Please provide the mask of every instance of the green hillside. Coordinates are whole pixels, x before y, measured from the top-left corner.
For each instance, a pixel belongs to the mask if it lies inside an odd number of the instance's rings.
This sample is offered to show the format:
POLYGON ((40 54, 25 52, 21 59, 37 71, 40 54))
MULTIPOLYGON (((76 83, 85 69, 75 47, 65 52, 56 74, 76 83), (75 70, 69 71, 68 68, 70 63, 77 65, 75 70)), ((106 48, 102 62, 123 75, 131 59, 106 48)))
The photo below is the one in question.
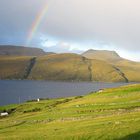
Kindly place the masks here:
POLYGON ((25 57, 21 56, 8 56, 10 57, 4 56, 0 56, 0 79, 24 79, 24 77, 26 74, 28 68, 30 64, 30 60, 33 58, 28 56, 27 57, 23 56, 25 57))
POLYGON ((139 62, 135 62, 127 60, 123 60, 119 62, 115 64, 115 65, 121 69, 121 72, 122 70, 124 74, 125 72, 125 75, 129 80, 130 81, 140 82, 140 63, 139 62))
POLYGON ((6 56, 1 55, 0 58, 0 79, 21 79, 42 80, 50 80, 71 81, 93 81, 114 82, 139 82, 140 80, 140 73, 139 75, 140 67, 140 63, 130 61, 122 59, 118 61, 118 60, 113 63, 101 60, 97 59, 89 59, 81 55, 69 53, 64 53, 62 54, 52 54, 40 56, 6 56))
POLYGON ((126 79, 111 65, 102 61, 98 60, 90 60, 80 55, 74 54, 68 54, 64 53, 66 54, 57 54, 46 56, 39 57, 36 59, 36 63, 32 70, 31 74, 29 75, 29 79, 36 79, 53 80, 57 80, 76 81, 99 81, 116 82, 121 81, 126 82, 126 79))
POLYGON ((128 81, 135 82, 133 81, 137 82, 140 82, 140 73, 139 75, 140 69, 140 62, 136 62, 124 59, 120 57, 117 53, 113 51, 97 50, 89 50, 85 52, 82 55, 87 58, 90 59, 95 59, 105 61, 105 62, 110 64, 116 67, 117 67, 118 70, 121 71, 128 80, 128 81))
POLYGON ((114 66, 113 65, 103 61, 92 59, 94 60, 89 60, 93 63, 90 64, 92 64, 92 68, 93 80, 95 81, 99 81, 114 82, 129 82, 128 78, 126 77, 124 73, 121 72, 123 71, 118 70, 118 68, 114 66))
POLYGON ((0 117, 0 139, 3 140, 39 140, 86 140, 140 140, 140 85, 131 85, 129 86, 125 86, 118 88, 109 89, 105 89, 102 93, 91 93, 85 96, 82 96, 66 98, 57 99, 43 100, 39 102, 27 102, 22 104, 5 106, 0 108, 1 112, 7 111, 11 114, 7 117, 0 117))

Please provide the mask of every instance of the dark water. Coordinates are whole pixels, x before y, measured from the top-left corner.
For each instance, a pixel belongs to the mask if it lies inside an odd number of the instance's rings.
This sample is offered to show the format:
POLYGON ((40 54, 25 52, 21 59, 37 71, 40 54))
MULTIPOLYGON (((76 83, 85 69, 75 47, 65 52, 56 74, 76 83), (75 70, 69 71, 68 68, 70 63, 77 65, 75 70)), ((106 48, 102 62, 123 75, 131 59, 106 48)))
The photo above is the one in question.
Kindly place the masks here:
POLYGON ((10 104, 22 102, 33 99, 42 98, 49 98, 66 97, 70 96, 83 95, 88 93, 92 91, 96 91, 103 88, 117 87, 123 85, 125 85, 125 83, 106 83, 88 82, 61 82, 43 81, 25 81, 11 80, 13 81, 7 80, 0 80, 0 106, 10 104))

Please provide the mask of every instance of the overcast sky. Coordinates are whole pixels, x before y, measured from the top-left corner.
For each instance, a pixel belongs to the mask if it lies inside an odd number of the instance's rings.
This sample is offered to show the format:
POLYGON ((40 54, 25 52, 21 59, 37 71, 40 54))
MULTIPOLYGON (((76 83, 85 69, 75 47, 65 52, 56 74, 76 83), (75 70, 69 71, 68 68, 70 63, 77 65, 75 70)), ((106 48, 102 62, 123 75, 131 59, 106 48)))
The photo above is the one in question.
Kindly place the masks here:
POLYGON ((84 51, 88 49, 100 49, 114 50, 118 52, 121 56, 133 60, 140 61, 140 0, 76 0, 0 0, 0 44, 26 45, 28 39, 28 35, 35 20, 37 16, 42 10, 47 3, 48 9, 45 15, 35 33, 29 45, 29 46, 42 48, 48 51, 63 52, 79 52, 84 51))

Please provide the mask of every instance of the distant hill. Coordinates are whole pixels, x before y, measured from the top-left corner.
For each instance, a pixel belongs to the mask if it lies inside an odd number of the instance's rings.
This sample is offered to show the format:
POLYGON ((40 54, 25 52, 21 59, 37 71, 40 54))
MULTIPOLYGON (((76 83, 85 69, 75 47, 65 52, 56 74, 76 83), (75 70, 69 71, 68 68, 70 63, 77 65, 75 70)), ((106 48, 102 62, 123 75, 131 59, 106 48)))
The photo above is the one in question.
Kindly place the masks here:
POLYGON ((129 81, 135 82, 139 82, 140 80, 140 62, 136 62, 125 59, 120 57, 115 51, 99 50, 89 50, 85 52, 81 55, 89 59, 93 59, 102 60, 116 67, 120 70, 121 70, 121 72, 125 74, 125 75, 129 81))
POLYGON ((123 78, 125 77, 121 75, 122 74, 115 69, 117 68, 111 67, 113 66, 109 64, 99 60, 90 60, 80 55, 67 53, 68 54, 64 53, 65 54, 58 54, 40 57, 36 59, 36 65, 33 67, 32 72, 29 76, 29 79, 37 79, 58 80, 77 81, 100 81, 115 82, 119 81, 123 82, 127 82, 127 78, 123 78), (104 72, 103 70, 104 68, 104 72))
POLYGON ((13 56, 11 55, 20 56, 39 56, 47 54, 46 53, 46 51, 45 53, 42 49, 36 48, 27 47, 19 46, 5 45, 0 45, 0 55, 4 55, 13 56))
POLYGON ((72 81, 91 81, 114 82, 140 82, 140 63, 127 60, 120 57, 116 52, 112 51, 104 51, 90 50, 86 52, 81 55, 70 53, 54 54, 56 53, 45 53, 43 50, 34 48, 18 47, 6 46, 8 47, 3 47, 1 48, 0 53, 1 53, 0 58, 0 79, 20 79, 43 80, 49 80, 72 81), (7 53, 4 53, 5 48, 7 48, 7 53))
POLYGON ((100 50, 95 50, 91 49, 87 51, 82 54, 82 56, 83 56, 89 59, 96 59, 105 61, 110 62, 119 61, 123 59, 114 51, 100 50))
POLYGON ((26 57, 22 56, 18 57, 12 56, 6 57, 8 56, 1 56, 0 59, 0 68, 1 66, 0 73, 0 79, 21 79, 42 80, 51 80, 72 81, 94 81, 115 82, 128 82, 128 81, 124 74, 115 67, 103 61, 97 60, 90 60, 80 55, 74 54, 64 53, 66 54, 56 54, 48 55, 37 57, 26 57))
POLYGON ((30 60, 33 58, 30 56, 0 56, 0 79, 24 79, 25 76, 23 75, 26 75, 27 68, 28 68, 30 64, 30 60))

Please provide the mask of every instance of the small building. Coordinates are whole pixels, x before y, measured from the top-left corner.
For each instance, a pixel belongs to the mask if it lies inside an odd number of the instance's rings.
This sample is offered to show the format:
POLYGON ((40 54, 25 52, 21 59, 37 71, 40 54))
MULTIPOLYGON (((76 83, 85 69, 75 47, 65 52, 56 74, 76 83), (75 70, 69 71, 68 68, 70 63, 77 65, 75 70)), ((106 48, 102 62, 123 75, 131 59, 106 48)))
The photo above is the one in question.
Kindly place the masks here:
POLYGON ((98 93, 102 93, 104 90, 103 89, 99 89, 98 93))
POLYGON ((38 102, 41 100, 38 98, 37 101, 38 102))
POLYGON ((7 113, 9 112, 2 112, 4 113, 0 113, 0 115, 1 117, 10 115, 7 113))

